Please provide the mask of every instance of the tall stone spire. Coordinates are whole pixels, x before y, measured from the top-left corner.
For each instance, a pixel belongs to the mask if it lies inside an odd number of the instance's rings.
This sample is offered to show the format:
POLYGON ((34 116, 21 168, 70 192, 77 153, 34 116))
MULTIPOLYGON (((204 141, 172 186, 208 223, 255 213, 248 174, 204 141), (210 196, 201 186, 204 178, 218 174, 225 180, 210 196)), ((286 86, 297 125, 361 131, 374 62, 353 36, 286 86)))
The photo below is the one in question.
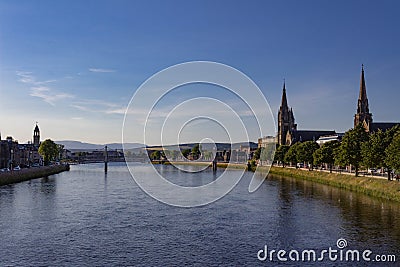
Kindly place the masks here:
POLYGON ((286 94, 286 90, 285 81, 284 79, 283 88, 282 99, 281 103, 281 107, 289 108, 288 107, 286 94))
POLYGON ((366 89, 364 71, 364 65, 362 65, 362 69, 360 83, 360 88, 358 101, 357 108, 357 113, 355 114, 354 123, 354 127, 361 123, 362 123, 367 131, 369 131, 372 124, 372 115, 369 111, 369 107, 366 89))
POLYGON ((278 129, 277 140, 278 144, 282 145, 286 145, 287 144, 286 140, 287 132, 291 132, 296 130, 297 126, 294 119, 293 110, 289 108, 287 101, 285 80, 284 80, 282 95, 281 105, 279 109, 278 116, 278 129))
POLYGON ((365 80, 364 71, 364 67, 362 64, 362 70, 360 82, 360 89, 358 103, 357 113, 369 113, 369 108, 367 95, 366 90, 365 80))

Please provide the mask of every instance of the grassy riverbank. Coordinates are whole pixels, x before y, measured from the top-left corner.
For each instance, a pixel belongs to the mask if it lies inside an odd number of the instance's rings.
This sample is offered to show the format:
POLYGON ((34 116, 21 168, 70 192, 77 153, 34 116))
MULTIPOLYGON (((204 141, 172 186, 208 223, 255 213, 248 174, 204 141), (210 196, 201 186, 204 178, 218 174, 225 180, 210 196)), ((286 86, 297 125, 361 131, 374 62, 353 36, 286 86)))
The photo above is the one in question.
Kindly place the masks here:
POLYGON ((370 196, 377 197, 389 200, 400 202, 400 183, 395 181, 391 181, 369 177, 356 177, 348 175, 315 171, 311 171, 296 169, 276 167, 271 167, 269 174, 273 175, 277 175, 310 181, 328 185, 353 191, 363 193, 370 196))
POLYGON ((0 173, 0 186, 9 184, 16 183, 33 179, 44 177, 55 174, 65 171, 69 170, 69 165, 56 165, 52 166, 47 166, 35 168, 23 169, 19 171, 7 172, 0 173))
MULTIPOLYGON (((400 182, 392 181, 370 177, 357 177, 350 175, 315 171, 311 171, 300 169, 286 168, 276 167, 274 166, 270 168, 269 174, 295 178, 301 180, 305 180, 327 185, 365 194, 369 196, 381 198, 393 201, 400 202, 400 182)), ((243 164, 216 163, 218 168, 225 168, 242 169, 247 168, 247 165, 243 164)), ((172 162, 173 164, 180 165, 188 165, 211 166, 211 163, 205 162, 172 162)), ((260 172, 266 171, 267 167, 259 167, 260 172)), ((169 162, 164 162, 164 164, 172 164, 169 162)))

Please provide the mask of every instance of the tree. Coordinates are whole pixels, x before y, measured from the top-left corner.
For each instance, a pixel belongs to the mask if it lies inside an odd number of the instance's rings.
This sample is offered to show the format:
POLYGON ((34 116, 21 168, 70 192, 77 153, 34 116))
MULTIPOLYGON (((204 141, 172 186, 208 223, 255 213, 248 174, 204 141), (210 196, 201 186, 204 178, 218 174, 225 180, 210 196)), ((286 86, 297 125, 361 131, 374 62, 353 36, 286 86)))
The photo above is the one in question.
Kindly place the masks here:
POLYGON ((45 166, 46 165, 48 165, 50 161, 54 160, 58 155, 58 149, 56 144, 50 139, 47 139, 41 143, 38 151, 41 156, 43 157, 45 166))
POLYGON ((58 160, 62 159, 63 155, 64 147, 64 145, 60 144, 56 144, 57 148, 57 155, 56 159, 58 160))
MULTIPOLYGON (((391 143, 395 134, 399 131, 399 127, 396 126, 384 132, 379 129, 378 131, 373 133, 369 136, 369 140, 362 145, 363 164, 368 167, 385 168, 391 168, 385 163, 386 155, 386 149, 391 143)), ((390 171, 388 171, 388 179, 390 179, 390 171)))
POLYGON ((278 163, 281 162, 282 162, 283 167, 285 167, 285 156, 288 151, 290 147, 286 145, 280 145, 277 149, 275 153, 275 159, 278 163))
POLYGON ((201 154, 201 148, 200 144, 195 144, 192 149, 191 151, 193 156, 196 158, 199 158, 201 154))
POLYGON ((213 153, 210 151, 203 151, 203 153, 204 157, 203 155, 204 160, 212 160, 213 158, 213 153))
POLYGON ((296 156, 297 154, 297 161, 306 163, 310 166, 309 169, 309 170, 313 170, 313 160, 314 162, 313 156, 314 152, 319 148, 319 145, 314 141, 307 141, 299 144, 296 156))
POLYGON ((331 141, 324 144, 314 152, 313 156, 315 165, 325 164, 329 164, 328 165, 330 172, 332 172, 332 167, 335 161, 334 152, 339 146, 340 144, 338 141, 334 140, 335 141, 331 141))
POLYGON ((186 149, 182 150, 182 154, 185 158, 189 158, 188 157, 191 151, 191 149, 186 149))
POLYGON ((153 152, 152 152, 150 156, 151 160, 160 160, 163 156, 164 158, 164 152, 162 151, 158 150, 153 152))
MULTIPOLYGON (((400 132, 397 132, 392 141, 385 151, 386 155, 385 163, 398 174, 400 173, 400 132)), ((388 172, 389 174, 390 176, 390 172, 388 172)))
POLYGON ((359 168, 361 164, 363 159, 361 149, 364 142, 368 141, 368 134, 365 130, 362 124, 358 124, 354 129, 351 129, 345 133, 340 146, 335 150, 335 164, 343 166, 352 164, 355 168, 355 176, 358 177, 359 168))
POLYGON ((253 158, 255 160, 256 160, 260 159, 261 151, 261 147, 259 147, 254 151, 253 158))
POLYGON ((291 146, 287 152, 284 157, 284 161, 286 162, 290 162, 291 164, 295 164, 295 165, 297 169, 297 165, 298 159, 297 161, 298 147, 299 147, 301 143, 295 143, 295 144, 291 146))

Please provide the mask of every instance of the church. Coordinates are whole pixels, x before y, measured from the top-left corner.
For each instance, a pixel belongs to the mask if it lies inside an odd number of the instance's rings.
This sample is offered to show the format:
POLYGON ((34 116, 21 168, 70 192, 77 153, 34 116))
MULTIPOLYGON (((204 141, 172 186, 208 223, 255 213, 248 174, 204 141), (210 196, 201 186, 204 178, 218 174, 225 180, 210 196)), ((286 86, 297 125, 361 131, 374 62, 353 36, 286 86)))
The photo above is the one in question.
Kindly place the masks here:
MULTIPOLYGON (((297 142, 312 141, 316 141, 321 137, 334 136, 338 137, 342 134, 338 134, 333 130, 329 131, 319 130, 298 130, 295 121, 293 109, 288 107, 286 91, 285 81, 283 85, 282 99, 278 114, 278 131, 276 139, 279 145, 291 145, 297 142)), ((380 130, 384 131, 400 124, 395 122, 373 122, 372 113, 370 113, 366 89, 364 66, 362 65, 360 84, 359 95, 357 106, 357 112, 354 116, 354 127, 361 123, 363 125, 367 132, 374 132, 380 129, 380 130)))
POLYGON ((288 107, 286 92, 286 86, 284 81, 283 90, 281 104, 278 114, 278 123, 277 144, 282 145, 291 145, 297 142, 312 141, 316 141, 322 136, 334 135, 337 132, 333 131, 315 130, 298 130, 295 121, 293 109, 288 107))
POLYGON ((364 67, 362 64, 362 69, 360 83, 360 89, 357 107, 357 112, 354 116, 354 127, 361 123, 364 127, 367 132, 374 132, 379 130, 385 131, 397 125, 400 125, 400 123, 392 122, 373 122, 372 115, 369 110, 368 98, 367 97, 365 78, 364 71, 364 67))

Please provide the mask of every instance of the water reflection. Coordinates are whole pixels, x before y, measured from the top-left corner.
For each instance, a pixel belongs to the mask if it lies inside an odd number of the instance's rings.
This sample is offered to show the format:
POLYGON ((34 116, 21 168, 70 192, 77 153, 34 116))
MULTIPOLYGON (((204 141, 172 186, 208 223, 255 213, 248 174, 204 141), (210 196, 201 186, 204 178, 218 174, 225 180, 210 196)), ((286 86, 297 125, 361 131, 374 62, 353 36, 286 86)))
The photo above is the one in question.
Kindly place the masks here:
MULTIPOLYGON (((0 238, 0 266, 14 265, 18 266, 77 265, 103 266, 107 265, 178 266, 190 265, 207 266, 221 265, 240 266, 251 266, 260 265, 255 253, 265 245, 278 249, 301 249, 312 248, 319 249, 335 246, 337 238, 344 237, 352 248, 370 249, 377 253, 398 253, 400 249, 400 205, 331 187, 278 176, 269 176, 258 190, 250 194, 247 189, 253 173, 246 173, 236 188, 225 197, 210 205, 199 208, 185 209, 167 206, 146 195, 134 182, 124 164, 110 163, 108 173, 104 173, 104 164, 72 166, 71 171, 14 185, 0 187, 0 238)), ((214 173, 210 170, 196 174, 179 171, 171 166, 155 166, 173 182, 194 186, 215 180, 223 170, 214 173)), ((152 166, 147 164, 138 164, 136 168, 142 176, 150 175, 152 166)), ((302 264, 288 262, 283 266, 298 266, 302 264)), ((339 265, 334 263, 323 264, 334 266, 339 265)), ((264 263, 274 267, 275 263, 264 263)))
MULTIPOLYGON (((324 208, 328 206, 337 207, 340 212, 336 215, 343 220, 338 231, 344 237, 354 243, 358 243, 362 244, 366 247, 372 247, 379 248, 396 252, 400 250, 400 207, 399 203, 366 196, 366 195, 337 188, 296 179, 270 175, 269 179, 272 179, 280 183, 280 190, 281 210, 282 224, 286 224, 289 228, 293 229, 298 223, 291 223, 293 218, 290 212, 292 207, 293 197, 295 196, 307 199, 313 199, 325 203, 324 208)), ((309 219, 312 219, 312 206, 305 206, 304 209, 309 209, 310 213, 309 219)), ((341 223, 335 218, 331 218, 336 221, 329 220, 330 223, 341 223)), ((290 241, 290 235, 285 237, 290 241)), ((330 212, 334 211, 330 208, 330 212)))

